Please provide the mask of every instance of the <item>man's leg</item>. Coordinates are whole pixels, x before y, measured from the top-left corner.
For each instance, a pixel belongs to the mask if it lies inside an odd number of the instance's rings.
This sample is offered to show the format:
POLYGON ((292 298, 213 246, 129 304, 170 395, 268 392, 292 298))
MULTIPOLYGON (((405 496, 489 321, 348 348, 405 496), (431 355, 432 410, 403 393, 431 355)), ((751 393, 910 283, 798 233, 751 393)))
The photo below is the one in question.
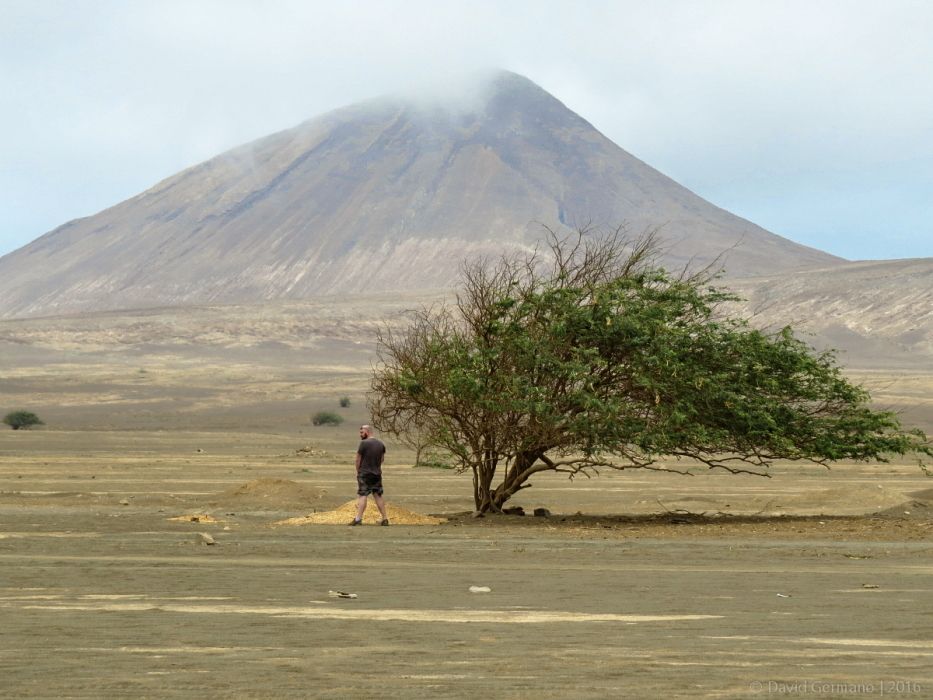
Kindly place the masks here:
POLYGON ((380 494, 373 493, 373 498, 382 517, 383 521, 387 520, 387 515, 383 498, 380 494))
MULTIPOLYGON (((363 495, 358 497, 357 506, 357 511, 356 520, 361 521, 368 504, 367 495, 363 495)), ((378 500, 377 503, 378 506, 378 500)))

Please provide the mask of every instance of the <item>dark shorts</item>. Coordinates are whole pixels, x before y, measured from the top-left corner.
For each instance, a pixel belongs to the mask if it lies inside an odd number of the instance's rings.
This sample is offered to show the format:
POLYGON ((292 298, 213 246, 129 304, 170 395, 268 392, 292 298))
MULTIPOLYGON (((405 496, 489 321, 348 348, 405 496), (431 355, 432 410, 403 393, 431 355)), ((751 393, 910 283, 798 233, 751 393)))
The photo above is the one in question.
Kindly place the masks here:
POLYGON ((372 494, 383 496, 383 488, 380 474, 363 473, 358 475, 358 496, 366 496, 372 494))

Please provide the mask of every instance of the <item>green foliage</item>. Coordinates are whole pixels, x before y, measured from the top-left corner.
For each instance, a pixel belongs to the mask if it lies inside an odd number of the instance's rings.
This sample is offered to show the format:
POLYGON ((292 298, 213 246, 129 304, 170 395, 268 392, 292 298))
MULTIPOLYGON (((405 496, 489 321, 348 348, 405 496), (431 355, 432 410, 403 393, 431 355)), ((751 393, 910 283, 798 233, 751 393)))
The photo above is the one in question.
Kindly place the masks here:
POLYGON ((456 465, 449 455, 437 450, 428 449, 419 455, 414 466, 419 467, 450 470, 456 468, 456 465))
POLYGON ((331 411, 319 411, 312 416, 312 424, 316 426, 331 425, 337 426, 344 422, 344 418, 338 414, 331 411))
POLYGON ((351 401, 349 397, 345 396, 339 399, 339 404, 341 408, 346 408, 350 407, 351 403, 351 401))
POLYGON ((617 232, 607 237, 552 238, 550 268, 536 258, 503 260, 497 265, 480 263, 464 268, 465 287, 455 306, 421 310, 403 336, 387 331, 379 337, 380 366, 373 371, 371 409, 378 429, 399 436, 417 434, 421 442, 451 454, 460 469, 472 471, 477 510, 497 510, 537 472, 550 470, 586 475, 602 467, 671 469, 655 464, 662 457, 682 458, 731 472, 766 475, 773 460, 885 460, 889 454, 932 453, 925 436, 920 430, 904 431, 893 413, 870 409, 868 392, 844 379, 831 353, 815 353, 787 328, 773 334, 750 327, 744 320, 723 316, 718 307, 735 297, 716 287, 710 274, 672 276, 654 264, 655 245, 651 236, 629 243, 617 232))
POLYGON ((44 424, 35 413, 22 410, 9 412, 3 419, 3 423, 10 426, 13 430, 26 429, 36 425, 42 425, 44 424))

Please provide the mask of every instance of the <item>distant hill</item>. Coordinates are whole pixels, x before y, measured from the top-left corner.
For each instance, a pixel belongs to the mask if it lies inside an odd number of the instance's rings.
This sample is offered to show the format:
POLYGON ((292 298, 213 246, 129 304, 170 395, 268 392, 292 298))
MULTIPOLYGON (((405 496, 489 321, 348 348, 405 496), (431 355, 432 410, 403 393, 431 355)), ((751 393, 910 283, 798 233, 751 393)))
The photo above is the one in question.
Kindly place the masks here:
POLYGON ((741 306, 743 313, 754 314, 754 323, 776 326, 791 325, 796 329, 805 332, 804 339, 820 349, 835 348, 841 350, 840 362, 844 365, 893 369, 898 367, 933 370, 933 258, 855 262, 826 268, 737 280, 728 280, 724 283, 748 299, 741 306))
POLYGON ((724 262, 730 276, 743 276, 835 265, 839 258, 793 243, 710 204, 617 146, 543 89, 517 74, 500 72, 468 96, 447 102, 380 99, 341 109, 238 148, 172 176, 144 192, 95 215, 68 223, 0 259, 0 316, 31 316, 97 310, 195 304, 246 303, 360 292, 414 290, 450 286, 463 257, 533 246, 543 235, 542 223, 561 231, 588 222, 609 227, 626 221, 633 232, 660 225, 670 248, 666 262, 677 268, 691 259, 704 263, 732 248, 724 262))
MULTIPOLYGON (((304 300, 280 300, 257 304, 171 307, 127 311, 91 312, 60 317, 0 319, 0 355, 9 367, 42 359, 53 364, 85 361, 126 363, 131 368, 148 356, 170 357, 172 362, 207 361, 288 366, 325 360, 366 372, 373 360, 377 330, 387 324, 398 330, 408 326, 411 310, 451 298, 450 290, 425 290, 390 294, 345 295, 304 300)), ((817 270, 723 281, 748 300, 731 308, 759 327, 779 328, 791 324, 804 340, 821 349, 832 347, 840 350, 839 364, 859 370, 899 370, 933 374, 933 258, 926 259, 851 263, 817 270)), ((933 398, 923 389, 916 396, 904 397, 904 402, 933 406, 933 398)))

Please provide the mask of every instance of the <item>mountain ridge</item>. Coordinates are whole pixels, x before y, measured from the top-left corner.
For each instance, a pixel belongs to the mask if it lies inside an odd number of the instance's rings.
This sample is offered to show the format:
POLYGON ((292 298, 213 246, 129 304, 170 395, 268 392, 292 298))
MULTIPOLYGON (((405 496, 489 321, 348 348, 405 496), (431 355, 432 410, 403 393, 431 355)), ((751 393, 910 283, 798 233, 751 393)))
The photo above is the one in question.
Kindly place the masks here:
MULTIPOLYGON (((313 353, 317 343, 337 341, 346 343, 364 366, 371 362, 377 330, 387 325, 400 331, 408 324, 413 309, 452 301, 453 292, 450 288, 367 295, 336 295, 304 300, 278 300, 261 303, 172 306, 73 313, 59 316, 0 319, 0 354, 31 356, 47 352, 72 353, 76 357, 99 351, 131 363, 141 353, 157 350, 171 355, 233 357, 238 353, 313 353)), ((933 258, 886 261, 867 261, 777 275, 720 281, 744 299, 723 310, 746 319, 755 327, 775 330, 790 324, 800 339, 820 350, 838 349, 840 365, 848 369, 933 373, 933 258)), ((931 404, 929 395, 915 397, 917 402, 931 404)))

